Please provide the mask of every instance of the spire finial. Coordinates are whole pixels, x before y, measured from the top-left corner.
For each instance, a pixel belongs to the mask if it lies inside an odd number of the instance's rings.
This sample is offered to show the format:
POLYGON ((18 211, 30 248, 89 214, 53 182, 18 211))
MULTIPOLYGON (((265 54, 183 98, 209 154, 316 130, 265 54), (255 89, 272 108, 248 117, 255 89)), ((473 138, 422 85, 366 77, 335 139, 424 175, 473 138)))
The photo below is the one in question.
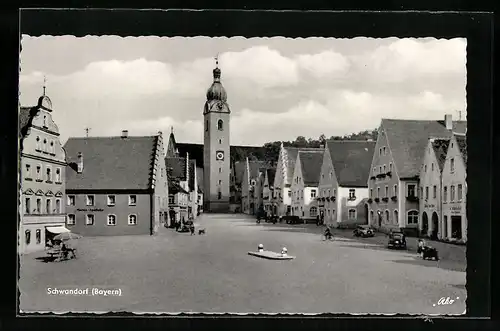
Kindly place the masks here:
POLYGON ((46 77, 44 74, 43 92, 43 96, 47 95, 46 94, 46 77))
POLYGON ((86 137, 88 138, 89 137, 89 133, 90 129, 88 126, 87 128, 85 128, 86 137))
POLYGON ((174 128, 175 127, 171 126, 171 134, 175 133, 174 132, 174 128))
POLYGON ((219 58, 219 53, 217 53, 217 55, 215 57, 216 64, 216 68, 218 68, 219 60, 218 62, 219 58))

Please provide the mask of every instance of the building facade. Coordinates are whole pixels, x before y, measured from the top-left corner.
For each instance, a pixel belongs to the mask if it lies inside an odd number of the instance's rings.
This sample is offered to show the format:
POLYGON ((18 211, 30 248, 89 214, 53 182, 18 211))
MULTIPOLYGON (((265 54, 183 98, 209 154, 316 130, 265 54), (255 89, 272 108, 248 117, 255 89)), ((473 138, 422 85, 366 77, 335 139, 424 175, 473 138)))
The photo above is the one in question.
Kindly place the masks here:
POLYGON ((420 181, 420 207, 421 215, 419 221, 419 231, 421 236, 426 236, 434 239, 438 238, 441 239, 443 234, 442 219, 442 172, 448 149, 450 138, 442 139, 432 137, 428 140, 419 177, 420 181))
POLYGON ((323 150, 316 151, 300 151, 298 152, 292 179, 291 189, 292 195, 291 199, 292 215, 298 216, 306 222, 315 220, 319 213, 317 197, 318 197, 318 191, 319 179, 323 156, 323 150))
POLYGON ((375 145, 374 141, 352 141, 328 140, 326 144, 320 175, 319 194, 319 203, 321 212, 324 217, 325 223, 338 227, 352 227, 356 225, 368 224, 368 202, 369 194, 367 183, 371 161, 375 145))
POLYGON ((465 135, 455 135, 451 138, 443 169, 443 203, 442 207, 443 211, 443 231, 442 238, 449 240, 467 243, 467 226, 468 224, 466 207, 467 203, 467 183, 466 179, 467 163, 467 148, 465 135))
POLYGON ((59 233, 68 231, 65 227, 65 182, 66 154, 59 139, 59 129, 52 117, 52 103, 48 96, 43 93, 35 107, 21 107, 19 117, 21 184, 21 221, 19 225, 19 254, 27 253, 44 249, 48 240, 59 233))
POLYGON ((263 187, 263 199, 264 209, 268 215, 277 215, 277 205, 275 202, 275 191, 273 185, 276 169, 274 168, 270 168, 265 171, 265 175, 263 187))
POLYGON ((66 190, 67 198, 66 205, 67 215, 66 226, 72 231, 87 236, 116 235, 152 235, 158 232, 159 224, 168 220, 168 180, 164 162, 163 141, 161 132, 155 136, 133 137, 128 135, 128 131, 124 130, 121 136, 111 137, 99 137, 69 138, 64 147, 67 153, 68 165, 66 169, 66 190))
POLYGON ((263 207, 263 186, 264 174, 268 167, 269 167, 266 161, 250 161, 247 157, 246 159, 242 177, 241 190, 241 203, 242 201, 241 209, 244 214, 255 215, 260 207, 263 207))
POLYGON ((213 72, 213 83, 207 92, 203 114, 204 118, 204 196, 204 212, 229 212, 230 189, 230 110, 227 100, 227 95, 225 90, 220 81, 221 75, 221 71, 217 65, 213 72))
POLYGON ((444 121, 420 120, 406 120, 382 119, 374 152, 368 184, 370 197, 369 202, 369 224, 386 233, 392 229, 404 231, 409 234, 417 235, 420 221, 420 206, 419 177, 425 149, 427 146, 429 137, 440 137, 445 138, 450 137, 455 132, 465 132, 466 126, 466 121, 452 121, 451 115, 446 115, 444 121))

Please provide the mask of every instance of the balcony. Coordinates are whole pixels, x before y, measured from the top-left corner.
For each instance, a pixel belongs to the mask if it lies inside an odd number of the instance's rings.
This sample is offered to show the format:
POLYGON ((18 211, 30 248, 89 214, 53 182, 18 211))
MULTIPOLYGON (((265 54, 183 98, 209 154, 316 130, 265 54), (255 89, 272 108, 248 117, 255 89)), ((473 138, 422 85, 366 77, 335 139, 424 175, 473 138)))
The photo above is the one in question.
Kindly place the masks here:
POLYGON ((389 200, 389 198, 388 197, 384 197, 383 199, 382 197, 382 201, 387 203, 389 200))
POLYGON ((392 177, 392 171, 390 171, 386 173, 386 176, 391 177, 392 177))
POLYGON ((333 196, 331 198, 330 196, 330 201, 333 202, 337 199, 335 198, 337 197, 333 196))
POLYGON ((391 200, 396 202, 397 200, 397 196, 393 196, 392 195, 391 200))
POLYGON ((407 200, 411 202, 418 202, 419 200, 420 199, 416 196, 414 195, 410 195, 406 197, 407 200))
POLYGON ((379 204, 380 200, 379 198, 375 198, 374 200, 377 204, 378 202, 379 204))
POLYGON ((370 197, 367 201, 370 205, 373 201, 370 197))
POLYGON ((380 173, 382 174, 378 174, 376 177, 381 179, 386 177, 386 174, 384 173, 380 173))

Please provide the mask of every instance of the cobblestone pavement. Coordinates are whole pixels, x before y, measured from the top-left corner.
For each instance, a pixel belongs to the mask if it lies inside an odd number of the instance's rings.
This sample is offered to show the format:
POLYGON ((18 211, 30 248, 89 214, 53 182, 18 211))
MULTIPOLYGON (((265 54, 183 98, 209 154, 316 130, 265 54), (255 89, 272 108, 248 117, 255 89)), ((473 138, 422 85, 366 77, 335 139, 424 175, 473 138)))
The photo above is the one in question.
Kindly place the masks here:
POLYGON ((20 293, 20 309, 25 312, 42 311, 51 312, 80 311, 100 312, 117 311, 148 312, 227 312, 314 313, 331 312, 361 313, 460 314, 465 311, 465 273, 457 266, 447 265, 445 261, 423 261, 413 252, 389 250, 374 242, 376 238, 354 240, 347 232, 345 236, 339 235, 332 241, 322 241, 320 228, 313 226, 300 226, 262 223, 257 225, 252 217, 237 215, 203 215, 196 222, 196 226, 206 228, 206 235, 190 235, 163 228, 158 236, 93 237, 80 239, 78 259, 64 262, 45 262, 41 260, 43 252, 22 256, 19 283, 20 293), (272 261, 249 256, 246 252, 256 249, 258 244, 263 244, 266 250, 280 251, 284 245, 296 259, 288 261, 272 261), (121 296, 49 295, 48 288, 67 289, 121 289, 121 296), (446 305, 438 304, 439 299, 448 297, 455 301, 446 305))

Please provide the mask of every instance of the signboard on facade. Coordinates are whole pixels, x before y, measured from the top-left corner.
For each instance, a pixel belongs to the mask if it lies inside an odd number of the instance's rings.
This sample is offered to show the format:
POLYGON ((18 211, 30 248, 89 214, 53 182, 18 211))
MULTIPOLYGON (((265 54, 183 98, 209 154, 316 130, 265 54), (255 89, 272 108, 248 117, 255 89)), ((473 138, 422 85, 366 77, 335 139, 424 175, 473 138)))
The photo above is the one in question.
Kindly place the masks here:
POLYGON ((83 212, 100 212, 104 211, 103 209, 99 208, 85 209, 77 208, 76 211, 83 212))
POLYGON ((450 212, 453 214, 461 214, 461 206, 459 205, 455 206, 451 206, 450 208, 450 212))

